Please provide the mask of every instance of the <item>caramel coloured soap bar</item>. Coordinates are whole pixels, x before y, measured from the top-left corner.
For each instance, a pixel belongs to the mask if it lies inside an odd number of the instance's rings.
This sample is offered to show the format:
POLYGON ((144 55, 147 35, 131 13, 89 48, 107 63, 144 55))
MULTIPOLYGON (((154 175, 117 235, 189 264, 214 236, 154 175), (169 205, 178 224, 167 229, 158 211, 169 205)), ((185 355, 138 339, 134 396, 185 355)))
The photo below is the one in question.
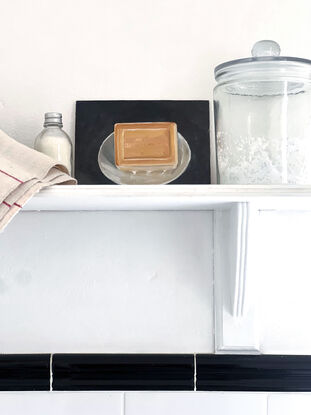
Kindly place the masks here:
POLYGON ((149 123, 115 123, 114 130, 115 158, 115 165, 120 169, 130 171, 145 170, 149 171, 156 170, 166 170, 176 168, 178 161, 177 132, 177 125, 173 122, 151 122, 149 123))

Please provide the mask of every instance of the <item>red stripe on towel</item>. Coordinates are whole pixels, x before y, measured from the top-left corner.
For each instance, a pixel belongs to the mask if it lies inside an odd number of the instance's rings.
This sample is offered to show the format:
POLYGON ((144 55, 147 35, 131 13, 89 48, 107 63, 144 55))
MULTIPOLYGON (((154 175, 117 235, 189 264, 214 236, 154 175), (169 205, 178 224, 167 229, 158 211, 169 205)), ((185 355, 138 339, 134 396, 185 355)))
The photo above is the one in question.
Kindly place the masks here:
MULTIPOLYGON (((6 205, 6 206, 11 208, 13 206, 11 205, 5 201, 1 202, 6 205)), ((17 203, 13 203, 13 205, 18 206, 16 207, 22 208, 22 206, 21 205, 17 203)))
POLYGON ((4 171, 0 169, 0 172, 17 181, 20 183, 24 183, 24 182, 17 178, 4 171))

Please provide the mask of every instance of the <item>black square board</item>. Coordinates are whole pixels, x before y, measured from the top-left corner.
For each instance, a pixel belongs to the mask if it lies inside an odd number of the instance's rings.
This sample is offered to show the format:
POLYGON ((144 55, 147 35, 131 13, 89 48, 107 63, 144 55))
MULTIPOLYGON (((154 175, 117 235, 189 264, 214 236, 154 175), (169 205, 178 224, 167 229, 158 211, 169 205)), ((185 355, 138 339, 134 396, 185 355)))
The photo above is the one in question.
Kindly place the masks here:
POLYGON ((75 168, 75 176, 80 184, 114 184, 102 174, 97 161, 99 149, 103 141, 114 129, 114 124, 121 122, 142 122, 173 121, 177 123, 178 130, 187 141, 191 150, 191 160, 187 169, 173 184, 210 184, 210 149, 209 126, 209 101, 146 101, 76 101, 75 168))

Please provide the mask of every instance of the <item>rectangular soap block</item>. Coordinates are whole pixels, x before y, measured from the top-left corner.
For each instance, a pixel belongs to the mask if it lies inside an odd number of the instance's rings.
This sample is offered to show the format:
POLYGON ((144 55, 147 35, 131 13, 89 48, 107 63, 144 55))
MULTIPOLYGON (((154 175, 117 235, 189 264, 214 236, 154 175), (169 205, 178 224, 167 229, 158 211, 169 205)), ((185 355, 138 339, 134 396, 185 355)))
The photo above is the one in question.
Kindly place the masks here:
POLYGON ((114 125, 115 161, 116 165, 119 169, 131 171, 140 170, 166 170, 176 168, 178 161, 177 136, 177 125, 173 122, 152 122, 148 123, 119 123, 114 125))

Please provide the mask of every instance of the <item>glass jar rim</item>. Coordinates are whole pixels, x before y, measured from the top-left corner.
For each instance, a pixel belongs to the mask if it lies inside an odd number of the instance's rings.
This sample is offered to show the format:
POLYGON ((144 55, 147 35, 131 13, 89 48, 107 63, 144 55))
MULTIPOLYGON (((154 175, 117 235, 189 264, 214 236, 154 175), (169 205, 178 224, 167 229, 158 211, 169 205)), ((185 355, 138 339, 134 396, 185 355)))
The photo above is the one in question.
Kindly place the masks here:
POLYGON ((291 76, 294 68, 298 69, 298 65, 301 70, 306 70, 311 73, 311 60, 301 58, 280 56, 281 57, 273 57, 275 58, 268 57, 246 58, 229 61, 216 66, 214 71, 216 82, 225 74, 229 76, 230 74, 234 75, 238 73, 246 75, 250 72, 255 72, 259 70, 262 74, 262 70, 266 68, 268 71, 275 70, 273 71, 283 70, 283 76, 286 76, 286 70, 288 70, 288 74, 291 76), (294 63, 295 65, 290 64, 294 63))
POLYGON ((296 77, 311 80, 311 60, 302 58, 285 56, 280 56, 281 49, 277 42, 270 40, 263 40, 256 43, 255 44, 252 49, 252 57, 233 60, 223 63, 215 67, 214 73, 216 81, 230 80, 230 78, 247 78, 249 74, 253 77, 258 75, 261 77, 265 76, 275 79, 279 77, 296 77))

